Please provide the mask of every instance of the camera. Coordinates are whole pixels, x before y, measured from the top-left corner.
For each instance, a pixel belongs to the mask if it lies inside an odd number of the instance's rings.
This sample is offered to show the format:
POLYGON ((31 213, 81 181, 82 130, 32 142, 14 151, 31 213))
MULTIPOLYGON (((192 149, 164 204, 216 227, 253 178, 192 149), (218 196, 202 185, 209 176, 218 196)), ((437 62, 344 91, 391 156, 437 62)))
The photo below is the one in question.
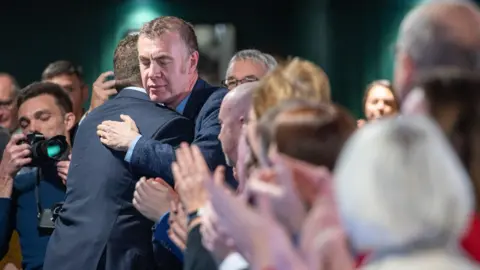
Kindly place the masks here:
POLYGON ((20 141, 18 144, 26 143, 31 146, 31 154, 32 162, 25 167, 40 167, 48 165, 54 164, 59 161, 66 160, 68 159, 69 150, 69 146, 66 140, 66 137, 62 135, 58 135, 53 137, 47 140, 44 135, 38 132, 34 132, 27 135, 25 140, 20 141))
POLYGON ((41 229, 53 230, 55 227, 55 221, 59 214, 62 209, 63 203, 57 203, 50 209, 45 209, 40 213, 38 217, 39 221, 38 226, 41 229))

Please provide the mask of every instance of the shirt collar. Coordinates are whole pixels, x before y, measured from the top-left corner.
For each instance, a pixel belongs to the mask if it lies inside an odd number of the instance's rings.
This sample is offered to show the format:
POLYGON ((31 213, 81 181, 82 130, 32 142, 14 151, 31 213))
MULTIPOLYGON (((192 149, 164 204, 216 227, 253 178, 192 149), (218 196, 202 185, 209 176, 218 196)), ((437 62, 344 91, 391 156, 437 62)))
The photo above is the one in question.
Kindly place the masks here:
POLYGON ((142 88, 138 87, 130 86, 123 89, 128 89, 138 91, 144 93, 146 93, 146 90, 142 88))
POLYGON ((178 113, 183 114, 184 111, 187 103, 191 94, 190 94, 186 97, 185 97, 175 109, 178 113))
MULTIPOLYGON (((123 89, 127 89, 141 92, 147 94, 146 90, 143 88, 131 86, 125 88, 123 89)), ((159 105, 164 106, 164 104, 162 103, 156 103, 159 105)))

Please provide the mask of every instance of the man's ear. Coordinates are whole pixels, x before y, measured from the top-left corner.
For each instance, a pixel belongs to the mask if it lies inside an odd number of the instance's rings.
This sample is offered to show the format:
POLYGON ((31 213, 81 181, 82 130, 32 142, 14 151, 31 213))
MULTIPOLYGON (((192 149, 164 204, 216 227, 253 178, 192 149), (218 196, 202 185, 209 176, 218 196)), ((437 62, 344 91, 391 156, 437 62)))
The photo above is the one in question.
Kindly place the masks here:
POLYGON ((188 73, 190 74, 194 74, 192 73, 196 72, 198 63, 199 61, 199 53, 200 52, 196 51, 191 54, 188 69, 188 73))
POLYGON ((72 129, 76 122, 76 118, 74 114, 75 113, 69 112, 65 114, 64 119, 64 123, 68 132, 72 129))

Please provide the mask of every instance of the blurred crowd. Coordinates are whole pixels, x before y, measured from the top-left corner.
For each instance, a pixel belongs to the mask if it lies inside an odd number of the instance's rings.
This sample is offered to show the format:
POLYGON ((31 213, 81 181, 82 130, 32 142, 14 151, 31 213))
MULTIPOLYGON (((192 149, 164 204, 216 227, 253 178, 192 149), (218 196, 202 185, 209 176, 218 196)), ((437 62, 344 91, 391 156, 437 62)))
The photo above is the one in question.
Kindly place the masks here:
POLYGON ((241 50, 232 56, 221 85, 216 87, 199 76, 199 53, 197 39, 191 24, 177 17, 162 16, 144 24, 138 34, 128 35, 119 42, 112 58, 114 70, 101 74, 91 87, 85 83, 82 68, 69 61, 55 61, 46 67, 38 81, 21 88, 9 73, 0 73, 0 146, 3 152, 0 168, 0 252, 4 269, 91 270, 144 270, 157 269, 238 270, 247 269, 270 270, 433 269, 480 269, 480 8, 469 1, 432 1, 417 6, 405 16, 400 26, 395 55, 393 81, 378 79, 367 85, 361 103, 364 116, 358 119, 346 108, 334 102, 328 76, 319 65, 297 57, 282 61, 256 49, 241 50), (83 106, 88 100, 90 105, 86 111, 83 106))

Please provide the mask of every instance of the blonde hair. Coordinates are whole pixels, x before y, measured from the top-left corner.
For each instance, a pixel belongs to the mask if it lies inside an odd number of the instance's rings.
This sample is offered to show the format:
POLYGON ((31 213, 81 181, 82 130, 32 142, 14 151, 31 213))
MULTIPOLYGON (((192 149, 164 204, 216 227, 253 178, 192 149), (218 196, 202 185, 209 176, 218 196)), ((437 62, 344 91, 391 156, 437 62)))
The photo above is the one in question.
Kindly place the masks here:
POLYGON ((294 58, 265 76, 260 82, 259 87, 254 91, 252 107, 257 118, 259 118, 269 109, 284 101, 292 99, 306 99, 318 102, 330 102, 331 98, 330 91, 330 85, 329 80, 323 69, 309 61, 298 58, 294 58))

